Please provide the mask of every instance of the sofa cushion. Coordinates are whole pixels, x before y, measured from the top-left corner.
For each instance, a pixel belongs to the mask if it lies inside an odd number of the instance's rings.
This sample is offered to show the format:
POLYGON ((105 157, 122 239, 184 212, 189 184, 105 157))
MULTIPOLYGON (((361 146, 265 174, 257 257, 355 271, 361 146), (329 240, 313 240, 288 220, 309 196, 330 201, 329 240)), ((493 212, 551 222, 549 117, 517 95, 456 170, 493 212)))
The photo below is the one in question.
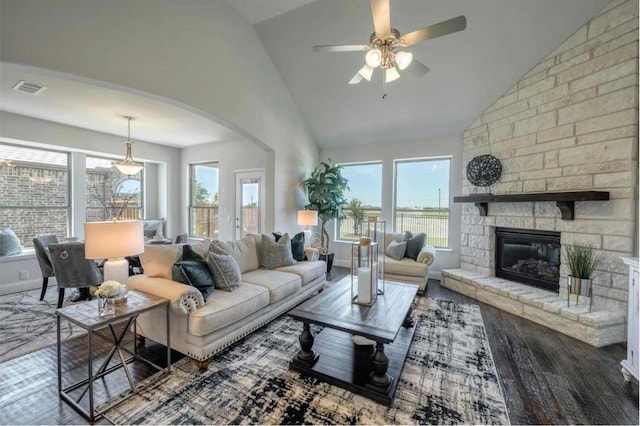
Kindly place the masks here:
POLYGON ((206 261, 213 277, 215 282, 215 288, 218 289, 230 292, 235 291, 240 286, 241 280, 241 274, 239 266, 234 257, 229 254, 220 254, 210 251, 207 255, 206 261))
POLYGON ((6 256, 20 254, 22 253, 22 247, 19 239, 16 235, 10 228, 6 228, 0 232, 0 256, 6 256))
POLYGON ((257 270, 242 275, 242 279, 243 283, 248 283, 265 288, 269 291, 269 304, 272 304, 294 293, 300 289, 302 285, 300 276, 280 271, 270 270, 257 270))
POLYGON ((420 233, 413 236, 406 241, 407 245, 406 246, 406 251, 405 256, 416 261, 417 257, 425 243, 426 235, 425 233, 420 233))
POLYGON ((293 265, 294 261, 291 250, 291 244, 289 236, 286 232, 276 243, 271 237, 264 235, 262 237, 261 252, 261 266, 262 266, 268 269, 274 269, 283 266, 293 265))
POLYGON ((407 245, 406 241, 399 242, 392 240, 386 249, 385 254, 390 257, 396 260, 400 260, 405 256, 407 245))
POLYGON ((268 305, 269 301, 269 291, 262 287, 249 284, 243 284, 233 292, 214 290, 212 295, 203 307, 191 313, 188 317, 188 330, 190 334, 198 336, 203 336, 232 324, 268 305))
POLYGON ((405 257, 400 260, 396 260, 388 256, 385 256, 385 263, 384 268, 385 274, 403 275, 421 277, 426 277, 428 270, 428 265, 423 263, 419 263, 414 260, 405 257))
POLYGON ((182 257, 182 244, 170 244, 166 245, 145 245, 145 251, 139 256, 143 270, 148 277, 159 277, 168 279, 172 279, 172 266, 182 257))
POLYGON ((323 261, 306 261, 295 263, 297 264, 277 268, 276 271, 280 271, 295 274, 301 277, 302 285, 303 286, 326 274, 326 263, 323 261))
POLYGON ((210 250, 214 250, 219 254, 228 254, 234 257, 242 273, 258 269, 259 267, 258 258, 256 249, 255 240, 251 237, 244 237, 243 239, 234 241, 212 241, 211 243, 210 250))

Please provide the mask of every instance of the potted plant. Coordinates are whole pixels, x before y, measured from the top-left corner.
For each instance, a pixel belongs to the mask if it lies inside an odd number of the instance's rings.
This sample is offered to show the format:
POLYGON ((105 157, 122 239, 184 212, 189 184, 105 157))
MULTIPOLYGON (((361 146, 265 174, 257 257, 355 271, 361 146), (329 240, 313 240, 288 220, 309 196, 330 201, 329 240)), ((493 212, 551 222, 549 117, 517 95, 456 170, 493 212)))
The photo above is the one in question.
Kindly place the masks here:
POLYGON ((568 278, 568 290, 570 294, 577 294, 589 297, 592 285, 591 275, 601 260, 593 246, 565 246, 564 251, 565 258, 570 271, 568 278))
POLYGON ((318 215, 321 221, 320 231, 321 239, 321 245, 320 249, 321 253, 326 254, 329 252, 329 236, 325 228, 325 223, 333 219, 341 220, 346 217, 342 207, 347 203, 343 193, 349 189, 348 184, 348 180, 342 176, 342 166, 332 164, 331 159, 327 162, 323 162, 313 170, 311 177, 302 182, 301 186, 306 190, 309 202, 304 208, 318 211, 318 215))

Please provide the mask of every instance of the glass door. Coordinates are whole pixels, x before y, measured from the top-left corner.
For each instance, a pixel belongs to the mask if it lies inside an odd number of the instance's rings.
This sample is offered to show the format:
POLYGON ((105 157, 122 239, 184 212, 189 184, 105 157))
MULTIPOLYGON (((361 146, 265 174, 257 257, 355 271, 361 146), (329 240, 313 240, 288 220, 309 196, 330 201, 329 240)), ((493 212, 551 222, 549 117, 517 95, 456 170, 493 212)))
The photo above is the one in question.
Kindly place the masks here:
POLYGON ((264 195, 264 170, 258 170, 256 171, 244 171, 236 172, 236 193, 235 238, 240 239, 249 234, 256 234, 261 233, 264 227, 264 203, 262 199, 264 195))

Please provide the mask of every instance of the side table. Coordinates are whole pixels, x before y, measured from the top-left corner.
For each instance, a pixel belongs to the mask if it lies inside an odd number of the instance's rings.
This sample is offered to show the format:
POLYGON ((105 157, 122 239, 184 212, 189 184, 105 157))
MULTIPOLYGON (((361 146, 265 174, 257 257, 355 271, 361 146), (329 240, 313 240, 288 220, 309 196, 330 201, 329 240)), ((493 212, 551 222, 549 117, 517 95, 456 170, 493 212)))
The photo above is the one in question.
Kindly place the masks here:
POLYGON ((93 422, 103 414, 111 405, 97 412, 94 401, 94 381, 113 371, 122 367, 127 377, 133 394, 140 390, 135 384, 127 364, 134 360, 138 360, 166 374, 170 373, 171 361, 169 307, 169 300, 137 291, 128 291, 126 304, 116 306, 115 315, 109 318, 99 318, 97 300, 64 307, 56 310, 57 334, 57 368, 58 390, 60 398, 89 420, 93 422), (164 306, 166 311, 167 359, 167 367, 163 368, 139 355, 134 340, 134 351, 132 352, 122 344, 127 331, 133 326, 133 332, 137 332, 137 318, 141 313, 164 306), (61 323, 62 318, 86 330, 88 342, 88 374, 87 378, 62 388, 62 379, 61 323), (94 335, 114 344, 106 358, 96 372, 93 367, 93 341, 94 335), (126 323, 119 335, 113 325, 119 323, 126 323), (121 362, 109 367, 110 362, 116 353, 121 362), (88 410, 80 403, 88 392, 88 410), (74 399, 70 392, 83 388, 74 399), (108 329, 108 333, 97 333, 101 329, 108 329), (124 351, 128 354, 130 358, 125 358, 124 351))

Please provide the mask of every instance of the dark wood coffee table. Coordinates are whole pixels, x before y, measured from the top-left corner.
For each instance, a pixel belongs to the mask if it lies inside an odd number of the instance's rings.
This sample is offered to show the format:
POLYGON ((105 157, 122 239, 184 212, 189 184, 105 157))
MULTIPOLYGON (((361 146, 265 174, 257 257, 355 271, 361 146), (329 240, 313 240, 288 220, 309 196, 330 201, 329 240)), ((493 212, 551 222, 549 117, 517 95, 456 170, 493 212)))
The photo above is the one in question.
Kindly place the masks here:
POLYGON ((351 303, 351 277, 346 277, 316 296, 288 312, 291 317, 303 323, 303 330, 299 338, 301 348, 289 364, 291 369, 344 388, 390 406, 397 386, 397 379, 400 375, 415 329, 410 315, 413 300, 418 290, 418 285, 385 282, 385 295, 378 295, 376 302, 369 307, 351 303), (375 345, 355 345, 352 339, 352 333, 374 341, 375 345), (316 337, 311 334, 310 323, 325 326, 316 337))

